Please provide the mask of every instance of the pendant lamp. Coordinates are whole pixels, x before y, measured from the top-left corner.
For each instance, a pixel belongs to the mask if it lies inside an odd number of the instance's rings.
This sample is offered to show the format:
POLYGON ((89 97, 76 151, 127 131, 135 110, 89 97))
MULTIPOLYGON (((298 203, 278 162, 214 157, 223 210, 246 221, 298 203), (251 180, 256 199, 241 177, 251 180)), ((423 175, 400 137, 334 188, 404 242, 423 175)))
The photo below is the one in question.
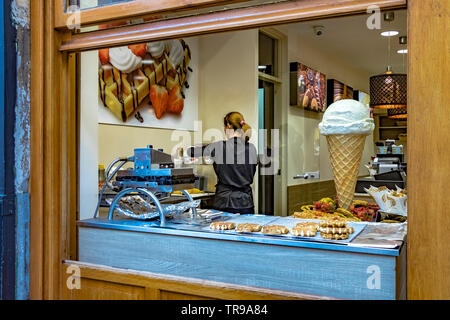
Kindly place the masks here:
POLYGON ((394 119, 407 119, 407 108, 405 107, 401 107, 399 108, 392 108, 387 110, 388 116, 389 118, 394 119))
MULTIPOLYGON (((407 109, 406 107, 402 107, 400 108, 392 108, 387 110, 388 114, 388 117, 392 119, 399 119, 403 120, 407 119, 407 109)), ((407 49, 401 49, 397 51, 397 53, 402 54, 403 62, 403 67, 404 73, 406 70, 405 61, 405 57, 407 53, 407 49)), ((399 41, 400 45, 406 45, 407 43, 407 37, 405 36, 400 36, 399 41)))
MULTIPOLYGON (((370 77, 370 106, 374 108, 386 109, 399 108, 406 108, 407 104, 407 78, 406 74, 397 73, 393 73, 390 61, 391 45, 391 37, 399 33, 396 31, 389 31, 381 33, 388 38, 388 64, 386 72, 383 74, 370 77)), ((385 21, 394 21, 394 16, 393 11, 389 13, 385 13, 384 17, 385 21)))

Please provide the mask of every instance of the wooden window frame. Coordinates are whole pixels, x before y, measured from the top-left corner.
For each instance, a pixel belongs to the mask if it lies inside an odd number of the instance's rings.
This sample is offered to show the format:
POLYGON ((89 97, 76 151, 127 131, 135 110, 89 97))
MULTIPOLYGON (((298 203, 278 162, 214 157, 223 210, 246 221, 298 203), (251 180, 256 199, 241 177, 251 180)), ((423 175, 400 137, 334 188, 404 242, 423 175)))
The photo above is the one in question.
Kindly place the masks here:
POLYGON ((60 51, 84 51, 158 40, 220 32, 248 29, 325 18, 366 13, 369 6, 376 5, 382 9, 397 9, 406 7, 406 0, 301 0, 297 1, 290 1, 253 7, 235 9, 227 11, 189 17, 185 17, 162 21, 144 23, 142 24, 76 34, 72 35, 69 41, 63 42, 60 47, 60 51))
MULTIPOLYGON (((445 272, 449 268, 450 254, 445 229, 450 223, 446 209, 447 205, 442 188, 448 182, 444 173, 450 170, 449 163, 440 160, 450 158, 450 149, 441 147, 438 152, 433 152, 433 146, 438 145, 446 134, 450 119, 441 102, 450 100, 449 93, 442 83, 449 83, 449 73, 441 70, 442 66, 448 66, 448 46, 440 35, 445 33, 446 25, 442 19, 448 18, 449 4, 434 0, 408 0, 408 7, 405 0, 337 0, 293 1, 251 8, 229 10, 222 21, 207 19, 213 17, 220 17, 218 13, 188 18, 195 28, 179 25, 180 19, 143 24, 140 31, 131 26, 74 35, 63 27, 64 16, 55 15, 59 1, 33 0, 31 6, 31 163, 30 190, 31 196, 30 239, 30 294, 32 299, 61 299, 65 283, 63 261, 70 258, 66 230, 74 228, 73 211, 77 204, 76 117, 76 106, 71 79, 66 75, 71 66, 70 52, 89 50, 132 42, 142 42, 178 36, 186 37, 207 33, 262 27, 270 25, 364 13, 369 5, 377 5, 383 9, 408 9, 408 102, 408 131, 410 135, 408 178, 409 193, 408 232, 408 299, 448 299, 450 284, 445 272), (438 75, 437 81, 426 81, 429 73, 438 75), (433 170, 439 167, 441 173, 438 177, 433 170), (432 205, 424 199, 433 199, 432 205), (155 27, 161 27, 160 31, 155 31, 155 27), (434 196, 441 191, 441 197, 434 196)), ((82 23, 96 23, 107 17, 91 18, 83 16, 82 23)), ((109 19, 127 18, 137 12, 124 12, 109 19)), ((180 8, 185 6, 183 1, 178 1, 180 8)))
MULTIPOLYGON (((245 0, 192 0, 188 1, 166 0, 135 0, 133 1, 86 9, 80 11, 80 26, 82 27, 106 22, 110 22, 123 20, 156 14, 171 13, 219 5, 224 5, 242 2, 245 0)), ((67 28, 67 22, 71 17, 70 13, 65 12, 64 3, 65 0, 56 0, 54 10, 55 24, 55 28, 60 29, 67 28)))

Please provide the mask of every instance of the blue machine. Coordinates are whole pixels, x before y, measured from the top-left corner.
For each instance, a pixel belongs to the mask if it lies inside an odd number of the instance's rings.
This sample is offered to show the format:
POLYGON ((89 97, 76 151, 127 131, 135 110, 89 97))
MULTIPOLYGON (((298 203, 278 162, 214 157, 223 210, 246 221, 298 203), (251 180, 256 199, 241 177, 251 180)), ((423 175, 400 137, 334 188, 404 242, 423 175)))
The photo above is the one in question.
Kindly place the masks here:
MULTIPOLYGON (((159 214, 161 226, 165 226, 165 213, 159 199, 166 198, 174 191, 180 191, 192 202, 192 198, 186 190, 194 188, 194 184, 196 179, 192 168, 174 168, 174 163, 171 155, 164 153, 162 149, 156 150, 150 144, 147 148, 137 149, 134 150, 134 156, 114 160, 108 167, 105 174, 106 178, 105 185, 100 194, 98 206, 94 217, 96 216, 99 208, 103 193, 106 187, 117 192, 115 197, 111 204, 108 217, 111 221, 118 202, 121 198, 131 194, 140 194, 152 200, 159 214), (132 169, 119 170, 128 162, 133 162, 134 165, 132 169), (110 182, 115 175, 117 179, 111 184, 110 182), (113 167, 119 163, 119 165, 110 173, 113 167)), ((192 208, 195 221, 196 212, 195 208, 192 208)))
POLYGON ((174 168, 174 164, 170 155, 164 153, 163 150, 155 150, 151 145, 143 149, 135 149, 134 155, 131 159, 134 163, 134 169, 118 171, 116 180, 113 185, 121 189, 131 187, 141 187, 149 189, 156 193, 170 193, 174 191, 193 188, 195 180, 195 176, 192 168, 174 168))

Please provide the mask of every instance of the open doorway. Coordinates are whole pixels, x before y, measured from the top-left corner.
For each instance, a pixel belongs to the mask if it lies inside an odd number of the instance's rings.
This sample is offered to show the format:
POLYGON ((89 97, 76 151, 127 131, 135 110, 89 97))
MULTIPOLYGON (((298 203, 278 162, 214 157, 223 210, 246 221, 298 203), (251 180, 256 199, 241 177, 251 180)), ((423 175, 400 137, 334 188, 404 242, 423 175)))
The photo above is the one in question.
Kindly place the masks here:
MULTIPOLYGON (((269 78, 264 78, 265 74, 276 78, 279 68, 277 58, 279 44, 278 40, 263 32, 259 32, 258 38, 258 57, 259 55, 258 68, 259 77, 258 86, 258 125, 259 133, 258 142, 259 144, 258 149, 260 154, 271 157, 272 143, 272 133, 275 128, 274 116, 275 108, 275 88, 276 82, 269 78)), ((260 214, 273 215, 275 207, 274 179, 278 172, 271 172, 263 171, 271 167, 271 163, 261 164, 258 173, 258 206, 260 214)))

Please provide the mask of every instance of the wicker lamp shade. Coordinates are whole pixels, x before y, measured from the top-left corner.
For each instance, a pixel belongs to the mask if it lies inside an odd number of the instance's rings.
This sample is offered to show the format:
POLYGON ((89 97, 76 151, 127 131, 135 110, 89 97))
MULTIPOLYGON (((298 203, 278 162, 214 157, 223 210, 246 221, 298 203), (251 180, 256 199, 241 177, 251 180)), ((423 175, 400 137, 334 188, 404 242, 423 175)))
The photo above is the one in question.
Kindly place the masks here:
POLYGON ((370 77, 370 103, 371 107, 376 108, 390 109, 395 108, 406 108, 407 102, 407 78, 406 74, 391 74, 388 73, 370 77))
POLYGON ((387 110, 388 114, 388 117, 394 119, 406 119, 407 117, 407 108, 405 107, 401 107, 403 108, 395 108, 389 109, 387 110))

